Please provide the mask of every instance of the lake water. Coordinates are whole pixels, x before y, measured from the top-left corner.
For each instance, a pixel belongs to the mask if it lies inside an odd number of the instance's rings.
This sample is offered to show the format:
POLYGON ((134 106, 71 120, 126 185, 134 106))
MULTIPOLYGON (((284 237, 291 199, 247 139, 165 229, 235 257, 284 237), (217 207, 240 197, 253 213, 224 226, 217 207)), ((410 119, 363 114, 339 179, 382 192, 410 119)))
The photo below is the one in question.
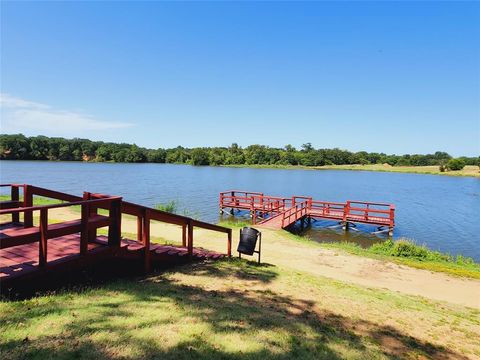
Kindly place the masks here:
MULTIPOLYGON (((392 203, 396 204, 396 226, 393 237, 407 237, 436 250, 469 256, 480 262, 480 179, 429 175, 352 171, 321 170, 323 171, 204 167, 162 164, 129 164, 23 161, 0 161, 0 179, 2 183, 26 183, 76 194, 86 191, 97 192, 123 196, 125 200, 139 203, 149 206, 174 200, 179 204, 180 209, 187 209, 188 213, 206 221, 215 222, 219 221, 218 202, 219 192, 231 189, 256 191, 278 196, 307 195, 319 200, 336 201, 356 200, 392 203)), ((386 238, 361 232, 350 231, 346 233, 339 229, 327 229, 332 223, 322 221, 314 224, 307 234, 318 241, 352 241, 366 245, 386 238)), ((360 226, 361 230, 374 231, 373 227, 360 226)))

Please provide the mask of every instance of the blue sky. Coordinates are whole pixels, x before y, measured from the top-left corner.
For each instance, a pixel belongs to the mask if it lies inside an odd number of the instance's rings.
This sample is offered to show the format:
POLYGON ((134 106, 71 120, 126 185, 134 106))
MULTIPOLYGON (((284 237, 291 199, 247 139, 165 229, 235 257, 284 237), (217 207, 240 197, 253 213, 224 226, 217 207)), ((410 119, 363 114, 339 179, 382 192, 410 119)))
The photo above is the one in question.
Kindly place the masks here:
POLYGON ((257 3, 63 2, 31 3, 2 1, 1 6, 1 54, 2 132, 86 138, 119 142, 132 142, 145 147, 202 146, 222 146, 236 142, 243 146, 256 143, 279 147, 289 144, 297 146, 310 141, 315 147, 338 147, 355 151, 363 150, 393 153, 425 153, 443 149, 455 156, 480 154, 480 4, 463 2, 381 2, 257 3))

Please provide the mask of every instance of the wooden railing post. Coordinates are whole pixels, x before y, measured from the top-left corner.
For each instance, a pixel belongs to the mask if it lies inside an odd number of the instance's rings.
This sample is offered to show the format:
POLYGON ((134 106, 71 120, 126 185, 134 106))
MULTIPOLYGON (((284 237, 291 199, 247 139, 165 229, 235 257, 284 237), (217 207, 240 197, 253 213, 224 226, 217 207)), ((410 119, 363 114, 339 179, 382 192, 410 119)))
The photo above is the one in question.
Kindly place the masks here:
POLYGON ((188 238, 187 242, 188 246, 188 253, 190 257, 193 255, 193 224, 191 219, 189 219, 188 222, 188 238))
MULTIPOLYGON (((89 229, 88 234, 88 240, 89 242, 93 242, 97 237, 97 228, 92 228, 94 229, 89 229)), ((98 208, 95 206, 90 206, 89 209, 89 218, 98 214, 98 208)), ((92 196, 90 192, 84 192, 83 195, 83 200, 91 200, 92 196)))
POLYGON ((143 221, 143 230, 142 234, 143 236, 144 254, 144 269, 146 273, 150 272, 151 270, 151 263, 150 240, 150 217, 149 210, 145 208, 144 212, 143 221))
POLYGON ((48 209, 40 209, 40 218, 39 223, 40 231, 39 254, 39 267, 45 267, 47 263, 47 251, 48 229, 48 209))
POLYGON ((394 223, 394 214, 395 208, 394 206, 390 206, 390 227, 392 227, 393 229, 394 223))
MULTIPOLYGON (((18 202, 19 200, 19 189, 17 185, 12 185, 11 188, 11 200, 14 201, 18 202)), ((14 223, 18 223, 19 221, 19 213, 12 213, 12 222, 14 223)))
POLYGON ((232 239, 232 231, 230 228, 228 233, 227 234, 228 238, 227 242, 228 240, 227 247, 227 253, 228 257, 231 257, 231 253, 232 239))
POLYGON ((185 247, 187 246, 187 235, 186 233, 187 229, 187 225, 185 224, 183 224, 182 227, 182 246, 185 247))
POLYGON ((80 245, 80 253, 81 255, 85 255, 87 253, 88 249, 89 229, 89 225, 90 207, 88 203, 86 205, 85 203, 81 205, 81 224, 80 245))
POLYGON ((137 216, 137 241, 139 242, 143 242, 143 217, 141 216, 137 216))
POLYGON ((108 245, 111 246, 119 247, 121 242, 121 204, 122 200, 120 199, 113 200, 111 201, 109 213, 110 223, 108 231, 108 245))
MULTIPOLYGON (((24 202, 23 207, 29 207, 33 206, 33 195, 32 190, 30 185, 24 185, 24 202)), ((33 227, 33 212, 31 211, 25 211, 24 214, 24 228, 33 227)))
POLYGON ((343 221, 345 222, 347 221, 347 217, 349 216, 350 207, 350 203, 351 202, 347 201, 344 206, 344 208, 343 221))

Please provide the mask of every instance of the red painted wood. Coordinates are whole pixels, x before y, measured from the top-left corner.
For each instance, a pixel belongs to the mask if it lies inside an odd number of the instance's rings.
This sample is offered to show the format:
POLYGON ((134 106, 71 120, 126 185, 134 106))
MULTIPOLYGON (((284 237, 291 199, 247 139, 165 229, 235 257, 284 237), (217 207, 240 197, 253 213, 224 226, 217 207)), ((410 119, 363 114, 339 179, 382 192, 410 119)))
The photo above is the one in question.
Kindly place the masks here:
POLYGON ((249 210, 251 213, 254 225, 257 223, 257 214, 267 218, 257 224, 275 228, 286 228, 301 218, 309 216, 309 217, 335 220, 346 222, 363 223, 381 226, 387 226, 392 230, 395 224, 394 219, 394 214, 395 208, 393 204, 379 203, 356 201, 348 201, 344 203, 338 203, 314 200, 310 197, 302 196, 293 196, 289 199, 269 196, 264 194, 233 190, 220 193, 220 209, 227 208, 249 210))
MULTIPOLYGON (((231 229, 181 216, 160 211, 135 204, 124 202, 122 198, 85 192, 82 198, 72 195, 28 185, 17 185, 9 184, 12 188, 12 200, 17 198, 16 191, 22 186, 24 190, 24 204, 12 204, 0 208, 0 214, 11 214, 13 219, 24 213, 24 225, 14 222, 0 225, 0 276, 2 280, 0 287, 4 289, 18 279, 29 274, 38 274, 34 276, 47 276, 48 272, 39 272, 40 267, 55 271, 70 269, 74 266, 84 266, 106 258, 121 257, 125 259, 144 259, 146 271, 150 270, 154 261, 185 261, 187 255, 194 255, 197 259, 218 258, 224 255, 193 248, 193 226, 212 231, 222 232, 228 234, 227 253, 231 254, 231 229), (150 243, 150 220, 160 221, 182 226, 182 243, 187 246, 166 246, 150 243), (80 205, 82 209, 81 219, 52 224, 48 224, 48 209, 80 205), (121 213, 137 215, 138 237, 143 242, 127 239, 121 239, 121 213), (44 206, 33 206, 32 201, 34 195, 47 197, 69 202, 44 206), (109 237, 96 236, 96 228, 109 226, 109 237), (33 215, 36 211, 40 212, 40 224, 37 228, 33 226, 33 215), (98 209, 109 209, 109 216, 98 215, 98 209), (4 209, 14 205, 14 208, 4 209)), ((268 207, 278 206, 278 202, 268 207)), ((261 203, 268 204, 263 198, 261 203)))

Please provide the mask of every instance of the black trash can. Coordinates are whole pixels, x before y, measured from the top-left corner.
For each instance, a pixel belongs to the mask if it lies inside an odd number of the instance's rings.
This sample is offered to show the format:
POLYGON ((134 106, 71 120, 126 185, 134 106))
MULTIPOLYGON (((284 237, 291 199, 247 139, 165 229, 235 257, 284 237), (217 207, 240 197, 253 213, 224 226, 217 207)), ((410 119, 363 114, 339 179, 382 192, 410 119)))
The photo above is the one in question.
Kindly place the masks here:
POLYGON ((239 256, 241 257, 240 253, 241 254, 249 255, 253 255, 254 253, 258 253, 259 257, 259 261, 260 263, 261 240, 261 232, 253 228, 248 227, 244 227, 244 228, 240 230, 240 239, 239 244, 237 250, 239 252, 239 256), (258 238, 260 239, 259 248, 258 252, 255 250, 258 238))

